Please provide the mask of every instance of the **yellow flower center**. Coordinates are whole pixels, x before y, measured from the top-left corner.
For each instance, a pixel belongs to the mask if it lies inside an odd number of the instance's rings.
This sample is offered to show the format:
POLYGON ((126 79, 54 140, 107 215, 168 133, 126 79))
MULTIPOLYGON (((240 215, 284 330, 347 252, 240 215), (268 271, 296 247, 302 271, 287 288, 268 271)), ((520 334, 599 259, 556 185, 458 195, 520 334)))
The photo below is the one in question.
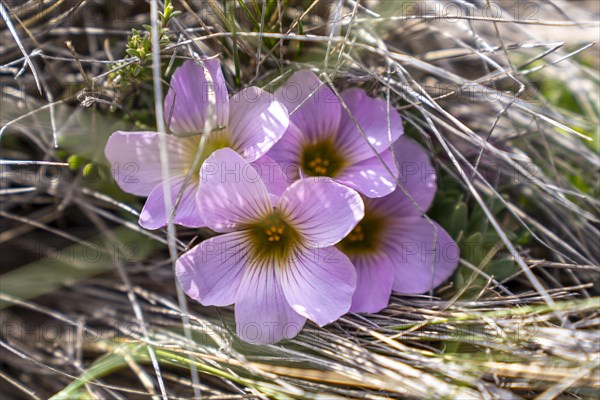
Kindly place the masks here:
POLYGON ((281 239, 281 235, 283 235, 285 230, 286 225, 283 221, 279 221, 277 225, 274 224, 264 230, 269 242, 279 242, 281 239))
POLYGON ((337 245, 341 250, 347 254, 358 254, 373 253, 379 250, 380 240, 385 227, 385 222, 383 217, 367 213, 361 222, 337 245))
POLYGON ((344 168, 346 163, 339 151, 331 140, 323 140, 316 143, 306 145, 301 156, 301 166, 304 173, 309 176, 323 176, 334 177, 344 168))
POLYGON ((313 171, 315 174, 320 175, 325 175, 328 173, 329 161, 328 159, 321 159, 319 156, 308 162, 308 165, 309 169, 313 171))
MULTIPOLYGON (((196 167, 192 173, 191 179, 198 184, 200 169, 204 161, 215 151, 227 147, 231 147, 231 143, 228 131, 225 129, 221 129, 210 133, 196 167)), ((187 149, 186 160, 184 174, 187 174, 193 163, 197 153, 199 151, 198 147, 200 142, 200 136, 194 136, 186 139, 189 141, 189 145, 187 149)))
POLYGON ((350 243, 352 243, 363 242, 365 239, 365 235, 361 225, 359 224, 350 232, 345 239, 346 240, 350 243))
POLYGON ((248 233, 250 241, 253 245, 254 252, 254 256, 261 259, 272 259, 273 257, 281 261, 286 260, 292 251, 301 241, 299 233, 288 223, 283 215, 275 209, 272 213, 248 227, 248 233))

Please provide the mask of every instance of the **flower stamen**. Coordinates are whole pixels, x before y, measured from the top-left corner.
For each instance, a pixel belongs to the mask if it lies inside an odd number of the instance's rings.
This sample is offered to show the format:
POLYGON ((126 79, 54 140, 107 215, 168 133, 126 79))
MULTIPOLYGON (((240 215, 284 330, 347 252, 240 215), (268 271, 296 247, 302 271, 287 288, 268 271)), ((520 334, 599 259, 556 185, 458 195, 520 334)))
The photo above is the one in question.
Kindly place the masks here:
POLYGON ((255 255, 259 257, 274 257, 283 261, 286 258, 292 248, 300 243, 300 236, 296 230, 291 226, 287 222, 283 215, 275 209, 273 212, 261 220, 250 226, 248 230, 249 236, 254 245, 255 255))
POLYGON ((283 233, 285 229, 285 225, 282 221, 279 225, 280 226, 273 225, 265 230, 269 242, 279 242, 283 233))
POLYGON ((329 140, 324 140, 319 142, 307 145, 302 154, 301 166, 305 174, 309 176, 324 176, 335 177, 342 169, 346 163, 344 159, 336 148, 333 142, 329 140))
POLYGON ((348 235, 345 239, 352 243, 364 241, 365 239, 365 235, 364 233, 361 225, 357 225, 348 235))
POLYGON ((321 175, 326 175, 328 171, 329 161, 330 160, 325 159, 321 159, 321 157, 316 157, 316 158, 309 162, 308 164, 309 168, 313 170, 316 174, 321 175))
POLYGON ((384 218, 377 215, 367 215, 363 219, 338 245, 346 254, 357 254, 374 253, 379 249, 381 235, 385 227, 384 218))

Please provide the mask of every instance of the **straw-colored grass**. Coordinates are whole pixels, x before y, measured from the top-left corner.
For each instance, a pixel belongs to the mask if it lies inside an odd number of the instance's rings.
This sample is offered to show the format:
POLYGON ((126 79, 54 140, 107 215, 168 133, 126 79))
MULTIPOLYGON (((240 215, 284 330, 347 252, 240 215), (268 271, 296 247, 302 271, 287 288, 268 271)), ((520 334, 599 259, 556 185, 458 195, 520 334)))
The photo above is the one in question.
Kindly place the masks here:
POLYGON ((590 1, 376 1, 175 1, 175 15, 161 16, 163 1, 1 1, 0 61, 2 100, 0 107, 1 274, 0 279, 0 379, 3 398, 111 399, 148 398, 446 398, 450 399, 595 398, 600 385, 598 198, 599 151, 598 3, 590 1), (433 294, 418 296, 393 296, 387 309, 376 315, 348 315, 323 329, 310 324, 294 339, 270 346, 252 346, 236 339, 232 310, 188 304, 173 280, 173 259, 210 233, 176 227, 149 233, 135 223, 142 200, 123 194, 112 182, 102 148, 109 134, 118 129, 156 129, 155 110, 174 67, 184 59, 219 53, 232 93, 249 84, 274 89, 295 69, 310 67, 338 89, 359 85, 401 111, 407 132, 430 151, 438 173, 439 191, 430 215, 448 230, 461 247, 461 264, 455 276, 433 294), (153 36, 142 25, 155 26, 153 36))

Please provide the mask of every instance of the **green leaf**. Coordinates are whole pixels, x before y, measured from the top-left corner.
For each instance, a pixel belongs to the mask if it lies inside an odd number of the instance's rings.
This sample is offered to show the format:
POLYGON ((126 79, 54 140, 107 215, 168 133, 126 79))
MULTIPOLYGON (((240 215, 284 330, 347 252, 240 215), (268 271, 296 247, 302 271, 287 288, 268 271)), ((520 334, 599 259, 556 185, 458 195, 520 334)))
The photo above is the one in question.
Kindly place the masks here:
MULTIPOLYGON (((147 346, 141 344, 133 343, 114 347, 110 353, 99 358, 85 371, 81 375, 62 390, 54 395, 50 400, 73 400, 78 392, 85 384, 101 378, 128 366, 126 357, 138 363, 149 364, 150 360, 147 346)), ((154 347, 155 354, 160 365, 167 365, 187 369, 193 364, 199 371, 212 375, 219 376, 247 387, 251 387, 263 393, 270 395, 275 398, 297 398, 298 391, 290 389, 288 393, 279 386, 272 385, 268 382, 255 380, 248 377, 239 376, 245 371, 239 370, 237 374, 225 368, 203 362, 200 358, 190 358, 183 354, 159 347, 154 347)))
POLYGON ((113 352, 112 352, 96 360, 91 367, 82 373, 79 378, 75 380, 61 391, 50 398, 50 400, 67 400, 77 398, 76 393, 87 383, 121 369, 128 365, 123 355, 113 352))
POLYGON ((129 49, 126 49, 126 53, 131 56, 140 58, 139 52, 138 49, 131 48, 127 48, 129 49))
POLYGON ((511 276, 519 271, 520 269, 513 259, 500 259, 491 262, 486 266, 485 271, 487 273, 494 276, 496 280, 501 281, 511 276))
POLYGON ((254 16, 251 12, 246 5, 244 0, 238 0, 238 3, 247 16, 254 27, 255 30, 259 30, 260 26, 259 22, 254 18, 254 16))
POLYGON ((466 232, 468 223, 468 209, 466 203, 460 201, 455 205, 449 225, 450 233, 452 237, 458 237, 461 232, 466 232))
POLYGON ((476 232, 470 236, 460 243, 461 256, 472 264, 477 266, 481 262, 485 255, 485 250, 483 246, 483 236, 480 232, 476 232))

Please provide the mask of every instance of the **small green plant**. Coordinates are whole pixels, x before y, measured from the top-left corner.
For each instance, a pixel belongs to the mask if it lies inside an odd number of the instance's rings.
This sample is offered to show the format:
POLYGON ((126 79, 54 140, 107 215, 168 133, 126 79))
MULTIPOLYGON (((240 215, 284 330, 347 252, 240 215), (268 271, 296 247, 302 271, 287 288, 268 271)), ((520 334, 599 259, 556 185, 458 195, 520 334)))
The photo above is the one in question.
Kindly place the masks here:
MULTIPOLYGON (((133 28, 131 34, 128 38, 125 52, 134 59, 125 60, 116 64, 113 69, 114 72, 110 76, 110 82, 122 90, 126 89, 139 83, 151 79, 151 74, 152 42, 151 38, 152 34, 152 26, 148 25, 143 25, 143 30, 133 28)), ((161 51, 170 44, 170 32, 168 26, 171 19, 181 12, 175 10, 170 0, 166 0, 164 4, 164 10, 159 13, 158 30, 159 28, 159 43, 161 51)))

